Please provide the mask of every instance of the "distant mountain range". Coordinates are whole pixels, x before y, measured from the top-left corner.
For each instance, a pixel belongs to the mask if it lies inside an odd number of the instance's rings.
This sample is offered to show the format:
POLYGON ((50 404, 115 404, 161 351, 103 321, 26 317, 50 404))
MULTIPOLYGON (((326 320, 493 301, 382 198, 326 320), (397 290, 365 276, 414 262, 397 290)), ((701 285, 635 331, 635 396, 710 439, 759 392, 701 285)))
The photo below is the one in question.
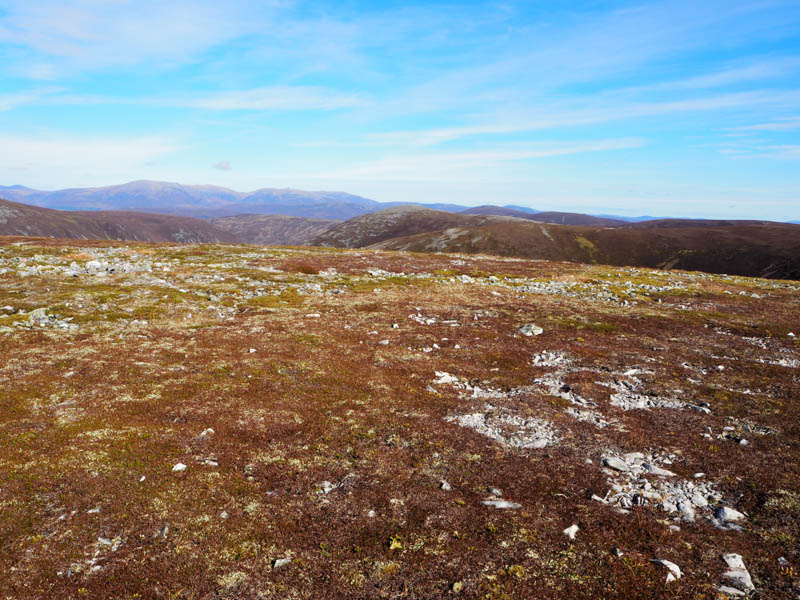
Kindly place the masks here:
POLYGON ((44 192, 20 186, 0 188, 0 194, 15 201, 0 200, 0 235, 195 243, 246 243, 266 245, 321 245, 350 248, 363 247, 403 250, 482 253, 540 259, 691 270, 800 280, 800 226, 791 224, 751 220, 655 219, 648 217, 630 219, 531 209, 513 205, 468 207, 452 204, 413 204, 383 203, 341 192, 311 192, 287 189, 263 189, 248 194, 212 186, 187 186, 171 183, 140 181, 117 186, 44 192))
POLYGON ((152 242, 202 243, 242 243, 241 238, 206 221, 187 217, 123 211, 58 211, 4 200, 0 200, 0 235, 85 239, 90 240, 130 240, 152 242))
MULTIPOLYGON (((405 204, 398 202, 383 203, 344 192, 310 191, 291 189, 264 188, 251 192, 239 192, 223 187, 208 185, 185 185, 177 183, 142 180, 118 185, 93 188, 75 188, 52 191, 43 191, 17 185, 0 187, 0 198, 32 205, 59 210, 124 210, 188 216, 199 218, 212 218, 250 214, 282 215, 334 220, 346 220, 356 216, 405 204)), ((518 205, 469 207, 457 204, 439 203, 415 203, 432 209, 453 212, 465 211, 476 214, 503 214, 496 211, 506 211, 507 216, 541 215, 542 211, 518 205)), ((649 217, 628 218, 603 215, 598 218, 635 222, 649 217)), ((560 218, 560 213, 547 213, 536 220, 552 222, 560 218)))
POLYGON ((278 214, 329 219, 346 219, 385 207, 375 201, 342 192, 311 192, 288 189, 262 189, 247 193, 209 185, 184 185, 176 183, 148 181, 135 181, 120 185, 95 188, 78 188, 53 191, 42 191, 20 186, 0 187, 0 197, 10 200, 43 207, 61 210, 130 210, 206 218, 229 216, 241 214, 278 214))
POLYGON ((506 216, 456 214, 411 206, 390 209, 354 218, 334 227, 312 240, 311 244, 337 247, 385 249, 424 252, 454 252, 491 254, 562 261, 657 268, 671 268, 783 279, 800 279, 800 227, 791 224, 759 221, 656 220, 638 223, 626 223, 618 227, 559 225, 506 216))

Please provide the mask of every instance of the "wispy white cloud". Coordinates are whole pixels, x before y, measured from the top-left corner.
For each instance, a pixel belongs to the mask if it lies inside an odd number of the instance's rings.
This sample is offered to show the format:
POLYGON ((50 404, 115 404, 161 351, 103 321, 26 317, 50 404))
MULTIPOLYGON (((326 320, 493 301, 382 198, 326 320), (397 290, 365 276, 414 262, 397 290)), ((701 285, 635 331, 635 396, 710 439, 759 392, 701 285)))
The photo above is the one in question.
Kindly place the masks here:
POLYGON ((618 91, 621 93, 642 93, 656 91, 673 91, 709 89, 756 81, 761 82, 786 76, 800 70, 800 57, 787 56, 785 57, 776 57, 740 66, 726 68, 677 80, 668 80, 651 84, 625 88, 618 91))
POLYGON ((433 153, 406 155, 391 155, 347 169, 342 169, 328 173, 314 174, 318 178, 388 180, 401 179, 420 180, 438 180, 463 177, 465 173, 471 174, 478 170, 490 169, 499 163, 530 160, 567 155, 628 149, 643 146, 646 142, 639 138, 625 138, 567 142, 543 142, 516 147, 467 152, 433 153))
POLYGON ((775 145, 769 147, 768 155, 774 158, 795 160, 800 158, 800 145, 775 145))
POLYGON ((213 168, 223 171, 231 171, 232 167, 230 162, 226 160, 222 160, 213 165, 213 168))
POLYGON ((63 94, 49 97, 46 101, 54 105, 131 105, 198 109, 216 111, 251 111, 334 110, 362 106, 368 102, 356 94, 350 94, 319 86, 267 86, 250 89, 215 92, 206 92, 190 96, 114 96, 63 94))
MULTIPOLYGON (((50 60, 46 62, 33 56, 28 67, 31 76, 41 75, 49 78, 58 70, 69 73, 75 70, 135 65, 145 62, 169 63, 189 60, 197 53, 231 38, 258 31, 261 19, 268 11, 261 9, 248 15, 248 6, 242 3, 222 3, 205 0, 175 0, 168 2, 153 0, 78 0, 66 3, 60 0, 10 0, 4 3, 4 16, 0 17, 0 42, 27 48, 50 60)), ((21 61, 23 70, 28 62, 21 61)))
POLYGON ((761 159, 765 158, 783 160, 793 160, 800 159, 800 145, 796 144, 779 144, 757 143, 754 142, 750 144, 744 144, 736 146, 729 146, 718 149, 720 154, 741 158, 757 158, 761 159))
POLYGON ((741 132, 756 131, 788 131, 798 129, 800 129, 800 116, 793 117, 789 117, 772 122, 755 124, 751 125, 729 128, 729 131, 737 131, 741 132))
POLYGON ((181 149, 182 145, 170 138, 159 136, 151 136, 131 138, 97 137, 89 137, 59 134, 38 136, 0 135, 0 162, 4 169, 35 168, 41 171, 54 168, 60 172, 71 169, 104 171, 109 170, 122 171, 135 169, 148 162, 181 149))
POLYGON ((767 106, 790 106, 800 101, 800 90, 781 91, 777 92, 764 90, 733 93, 662 102, 639 102, 602 100, 598 102, 589 101, 583 106, 541 106, 532 108, 511 118, 507 116, 501 121, 458 127, 440 128, 424 130, 404 130, 371 134, 368 139, 376 142, 389 143, 400 143, 412 146, 429 146, 466 137, 484 135, 499 135, 610 122, 638 118, 689 112, 715 111, 733 108, 767 106))
MULTIPOLYGON (((330 110, 355 107, 365 102, 353 94, 345 94, 320 87, 304 86, 268 86, 254 89, 216 93, 193 99, 165 99, 163 103, 175 106, 214 110, 330 110)), ((158 99, 152 102, 159 103, 158 99)))
POLYGON ((21 106, 36 103, 46 96, 59 92, 59 88, 47 88, 49 89, 34 90, 23 92, 7 94, 0 94, 0 111, 6 111, 21 106))

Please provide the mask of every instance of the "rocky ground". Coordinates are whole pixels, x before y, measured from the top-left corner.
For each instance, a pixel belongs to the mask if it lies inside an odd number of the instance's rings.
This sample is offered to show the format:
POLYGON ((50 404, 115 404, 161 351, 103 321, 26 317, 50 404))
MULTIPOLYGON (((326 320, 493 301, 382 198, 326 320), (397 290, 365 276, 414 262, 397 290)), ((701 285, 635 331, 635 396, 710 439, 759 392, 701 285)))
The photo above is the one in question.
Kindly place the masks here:
POLYGON ((378 251, 102 243, 0 237, 0 565, 2 598, 735 598, 796 598, 800 596, 800 342, 800 282, 458 255, 422 255, 378 251))

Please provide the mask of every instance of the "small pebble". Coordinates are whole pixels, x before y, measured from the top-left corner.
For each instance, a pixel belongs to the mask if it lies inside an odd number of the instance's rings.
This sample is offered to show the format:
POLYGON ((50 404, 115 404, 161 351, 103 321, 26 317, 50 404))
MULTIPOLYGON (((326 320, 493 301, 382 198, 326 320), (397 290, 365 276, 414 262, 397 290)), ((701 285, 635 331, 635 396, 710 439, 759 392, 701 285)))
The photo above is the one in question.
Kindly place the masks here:
POLYGON ((563 533, 568 536, 571 540, 574 540, 578 531, 579 531, 579 528, 577 524, 574 524, 569 527, 563 530, 563 533))
POLYGON ((520 504, 504 500, 498 499, 489 499, 484 501, 481 503, 487 506, 491 506, 498 509, 518 509, 522 506, 520 504))

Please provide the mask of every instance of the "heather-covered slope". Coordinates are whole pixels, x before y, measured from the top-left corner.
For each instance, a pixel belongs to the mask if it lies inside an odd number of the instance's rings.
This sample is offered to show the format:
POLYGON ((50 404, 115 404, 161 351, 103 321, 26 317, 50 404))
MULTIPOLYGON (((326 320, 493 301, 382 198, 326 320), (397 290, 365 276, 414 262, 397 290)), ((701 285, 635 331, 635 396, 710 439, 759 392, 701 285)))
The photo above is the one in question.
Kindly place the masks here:
POLYGON ((213 219, 209 221, 217 227, 233 234, 247 243, 266 245, 305 245, 317 236, 322 234, 340 222, 332 220, 285 216, 281 215, 262 215, 246 214, 213 219))
POLYGON ((464 225, 479 226, 492 221, 506 222, 511 218, 476 215, 467 215, 429 209, 415 205, 404 205, 353 218, 332 228, 314 239, 311 243, 318 245, 346 248, 364 247, 401 237, 431 232, 464 225))
POLYGON ((721 599, 721 585, 771 599, 795 598, 800 588, 800 347, 797 340, 800 285, 792 282, 480 256, 237 246, 128 244, 0 237, 0 598, 173 598, 263 600, 292 598, 649 599, 721 599))
POLYGON ((783 223, 737 222, 690 222, 686 227, 656 224, 650 228, 646 223, 615 228, 566 226, 537 223, 517 218, 461 215, 417 209, 413 211, 378 212, 345 222, 315 239, 315 243, 340 247, 371 247, 396 250, 483 253, 530 258, 658 268, 670 268, 786 279, 800 279, 800 227, 783 223))
POLYGON ((484 215, 504 216, 520 218, 541 222, 571 225, 583 225, 603 227, 617 227, 628 223, 618 219, 607 218, 578 213, 551 211, 544 211, 528 212, 506 207, 491 205, 485 205, 461 211, 461 214, 484 215))
POLYGON ((204 243, 226 242, 233 243, 241 241, 236 235, 198 219, 158 214, 118 211, 59 211, 21 204, 0 199, 0 235, 41 236, 59 238, 132 240, 157 242, 204 243))

